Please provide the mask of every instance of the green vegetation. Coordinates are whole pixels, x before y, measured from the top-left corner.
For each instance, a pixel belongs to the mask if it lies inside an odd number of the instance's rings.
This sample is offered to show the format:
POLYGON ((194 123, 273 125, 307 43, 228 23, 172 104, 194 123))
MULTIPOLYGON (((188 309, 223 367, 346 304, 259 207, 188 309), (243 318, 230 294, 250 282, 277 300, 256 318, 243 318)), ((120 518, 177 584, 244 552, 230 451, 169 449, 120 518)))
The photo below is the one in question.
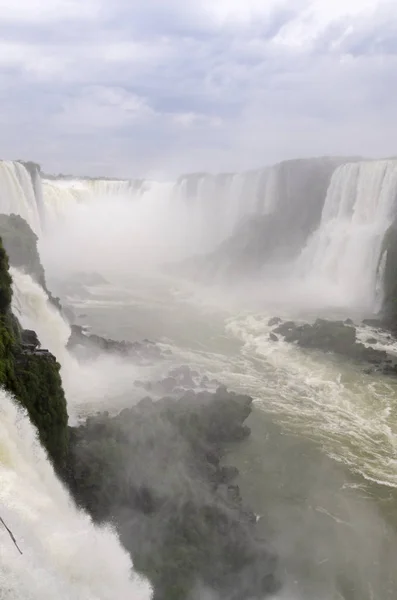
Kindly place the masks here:
POLYGON ((39 437, 41 442, 46 449, 56 469, 62 469, 65 463, 68 443, 67 432, 67 423, 68 419, 66 403, 59 372, 60 366, 49 352, 38 352, 23 343, 22 330, 16 318, 11 311, 12 287, 12 280, 9 271, 8 258, 0 239, 0 384, 14 394, 15 398, 25 407, 33 424, 37 427, 39 437))

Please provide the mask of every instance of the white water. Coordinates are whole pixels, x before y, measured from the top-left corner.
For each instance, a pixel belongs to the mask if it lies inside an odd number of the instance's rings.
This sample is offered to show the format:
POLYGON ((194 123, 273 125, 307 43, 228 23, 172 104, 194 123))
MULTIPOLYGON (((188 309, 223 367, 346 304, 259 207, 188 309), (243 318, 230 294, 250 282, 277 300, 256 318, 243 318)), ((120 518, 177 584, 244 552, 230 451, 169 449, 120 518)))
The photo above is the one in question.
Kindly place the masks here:
POLYGON ((71 332, 69 324, 65 321, 57 309, 50 303, 44 290, 31 276, 12 267, 10 271, 13 281, 13 290, 12 309, 24 329, 31 329, 36 332, 43 348, 47 349, 54 355, 61 366, 62 383, 68 403, 69 418, 73 424, 82 416, 99 409, 104 405, 109 408, 110 399, 116 412, 118 406, 130 405, 135 399, 140 399, 139 392, 134 386, 134 381, 147 376, 149 371, 154 371, 156 367, 139 367, 120 357, 108 355, 103 355, 96 359, 81 363, 67 350, 66 346, 71 332))
POLYGON ((45 453, 37 441, 36 433, 27 416, 12 400, 9 394, 0 389, 0 515, 12 531, 23 554, 19 554, 5 529, 0 523, 0 597, 4 600, 134 600, 145 600, 150 598, 151 592, 148 584, 134 574, 129 557, 122 548, 115 533, 108 527, 95 527, 87 515, 77 510, 63 487, 57 479, 45 453))
POLYGON ((49 301, 44 289, 29 275, 11 267, 10 272, 13 282, 13 287, 12 310, 19 320, 24 329, 32 329, 36 332, 43 347, 49 349, 56 357, 60 363, 65 363, 67 356, 66 345, 70 336, 71 330, 69 325, 63 318, 60 313, 49 301))
POLYGON ((23 165, 17 162, 5 161, 0 161, 0 213, 5 214, 9 214, 14 213, 19 215, 27 221, 35 233, 39 234, 41 230, 40 216, 33 183, 29 173, 23 165))
POLYGON ((297 262, 296 268, 308 287, 321 291, 325 304, 369 310, 376 309, 379 290, 377 278, 383 239, 386 232, 396 214, 397 200, 397 161, 374 161, 344 165, 338 168, 332 178, 325 202, 320 225, 307 244, 297 262))

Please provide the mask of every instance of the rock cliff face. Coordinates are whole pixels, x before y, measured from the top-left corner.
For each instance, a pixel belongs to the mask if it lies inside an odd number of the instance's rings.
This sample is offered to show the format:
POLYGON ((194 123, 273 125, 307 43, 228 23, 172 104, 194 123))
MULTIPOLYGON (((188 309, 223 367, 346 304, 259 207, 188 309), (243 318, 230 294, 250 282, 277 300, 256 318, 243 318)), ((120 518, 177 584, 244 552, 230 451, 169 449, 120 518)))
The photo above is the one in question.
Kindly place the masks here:
POLYGON ((47 287, 44 268, 43 268, 37 246, 38 238, 24 219, 18 215, 13 214, 9 215, 0 214, 0 236, 2 240, 4 249, 6 250, 9 260, 11 266, 29 273, 42 287, 46 292, 50 301, 61 311, 60 301, 51 294, 47 287))
POLYGON ((16 318, 11 311, 12 287, 12 280, 9 271, 8 258, 0 239, 0 384, 13 393, 15 397, 27 411, 32 422, 37 428, 40 440, 47 451, 54 465, 58 470, 64 467, 67 454, 67 427, 68 417, 65 397, 59 372, 60 367, 55 358, 47 351, 41 348, 35 332, 23 331, 16 318))

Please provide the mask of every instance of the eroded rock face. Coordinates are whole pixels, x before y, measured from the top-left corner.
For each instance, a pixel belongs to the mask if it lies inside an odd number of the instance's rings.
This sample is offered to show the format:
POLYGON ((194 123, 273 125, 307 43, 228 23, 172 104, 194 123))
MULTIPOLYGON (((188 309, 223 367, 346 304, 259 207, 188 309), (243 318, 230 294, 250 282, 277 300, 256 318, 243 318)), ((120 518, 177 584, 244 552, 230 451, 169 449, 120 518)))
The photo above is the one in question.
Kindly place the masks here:
POLYGON ((146 574, 153 583, 156 600, 186 600, 197 582, 211 588, 223 599, 264 598, 277 589, 276 562, 273 553, 256 532, 256 516, 244 506, 238 486, 235 482, 238 472, 234 467, 220 465, 227 444, 245 439, 251 431, 244 423, 251 411, 252 398, 235 394, 220 386, 215 393, 187 391, 180 399, 169 396, 155 402, 146 396, 136 407, 124 410, 116 417, 101 415, 88 419, 85 424, 71 431, 71 456, 69 481, 75 497, 98 521, 111 519, 116 525, 124 544, 131 554, 136 568, 146 574))
POLYGON ((45 291, 50 302, 62 313, 62 309, 59 298, 54 297, 47 287, 44 269, 42 265, 37 246, 38 238, 29 225, 23 218, 14 214, 8 215, 0 214, 0 236, 2 239, 3 245, 8 255, 10 265, 16 268, 21 269, 30 275, 38 282, 45 291))

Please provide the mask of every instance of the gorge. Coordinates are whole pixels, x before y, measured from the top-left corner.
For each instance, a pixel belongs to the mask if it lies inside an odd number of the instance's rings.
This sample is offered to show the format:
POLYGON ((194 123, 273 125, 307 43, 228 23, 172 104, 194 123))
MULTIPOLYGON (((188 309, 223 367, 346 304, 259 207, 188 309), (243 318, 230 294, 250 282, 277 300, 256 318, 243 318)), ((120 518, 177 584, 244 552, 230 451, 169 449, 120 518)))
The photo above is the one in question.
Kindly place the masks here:
POLYGON ((397 378, 393 369, 367 368, 368 352, 384 352, 378 362, 397 362, 396 260, 397 160, 330 157, 289 161, 260 170, 236 174, 191 174, 169 182, 44 177, 35 163, 0 162, 0 235, 9 259, 3 253, 0 277, 2 318, 1 349, 1 477, 0 514, 22 546, 21 558, 4 530, 0 534, 0 587, 6 599, 51 597, 91 599, 152 598, 159 600, 234 600, 271 597, 281 600, 393 600, 397 591, 397 453, 397 378), (352 329, 361 354, 348 353, 352 329), (35 331, 42 346, 31 347, 35 331))

